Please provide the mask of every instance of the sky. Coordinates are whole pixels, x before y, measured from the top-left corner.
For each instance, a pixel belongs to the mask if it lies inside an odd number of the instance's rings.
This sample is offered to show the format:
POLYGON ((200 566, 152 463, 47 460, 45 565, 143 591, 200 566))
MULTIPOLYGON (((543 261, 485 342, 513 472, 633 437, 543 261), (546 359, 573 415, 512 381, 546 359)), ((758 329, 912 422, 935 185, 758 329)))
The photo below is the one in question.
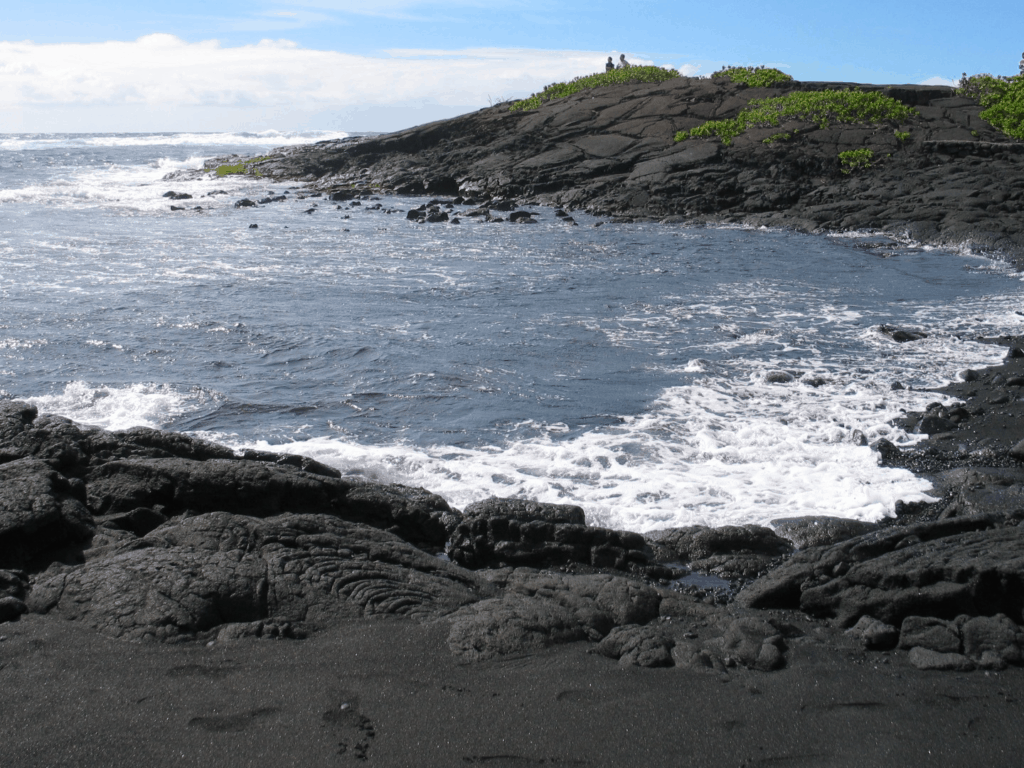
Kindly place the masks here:
POLYGON ((1024 46, 1024 17, 1018 0, 974 3, 863 0, 857 4, 779 0, 736 0, 723 4, 611 0, 249 0, 149 2, 106 0, 8 2, 0 17, 0 133, 47 132, 258 131, 392 131, 472 111, 507 99, 525 97, 549 84, 602 70, 606 58, 624 53, 631 62, 673 67, 687 75, 707 75, 726 65, 776 66, 801 81, 952 84, 963 73, 1015 74, 1024 46))

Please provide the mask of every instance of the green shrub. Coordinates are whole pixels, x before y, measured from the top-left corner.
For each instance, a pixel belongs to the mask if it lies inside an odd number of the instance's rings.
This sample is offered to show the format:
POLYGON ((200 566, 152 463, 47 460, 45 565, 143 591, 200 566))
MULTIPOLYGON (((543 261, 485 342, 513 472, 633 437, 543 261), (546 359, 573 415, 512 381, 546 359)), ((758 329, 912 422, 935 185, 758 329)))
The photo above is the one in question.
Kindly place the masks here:
POLYGON ((792 81, 792 77, 777 68, 760 67, 724 67, 711 75, 712 78, 719 77, 726 77, 734 82, 741 83, 754 87, 768 87, 781 83, 792 81))
POLYGON ((834 123, 875 123, 887 120, 904 120, 917 114, 915 110, 894 99, 875 92, 823 90, 796 92, 773 98, 751 100, 735 119, 710 121, 691 130, 677 132, 675 141, 701 137, 718 137, 724 145, 729 145, 734 138, 750 128, 759 127, 778 127, 783 120, 801 120, 811 122, 823 129, 834 123))
POLYGON ((544 90, 529 97, 515 102, 510 106, 510 111, 524 111, 538 108, 544 102, 555 99, 564 98, 580 91, 604 86, 637 83, 657 83, 679 77, 678 70, 651 66, 632 66, 625 69, 617 69, 613 71, 578 77, 567 83, 556 83, 546 86, 544 90))
POLYGON ((901 143, 907 141, 910 137, 910 132, 903 132, 896 130, 898 131, 894 131, 895 138, 901 143))
POLYGON ((770 144, 779 141, 788 140, 792 137, 790 133, 776 133, 762 140, 762 143, 766 144, 770 144))
POLYGON ((977 99, 983 109, 979 116, 1011 138, 1024 139, 1024 74, 1011 76, 996 76, 986 73, 969 76, 965 72, 956 91, 958 95, 977 99))
POLYGON ((852 150, 839 153, 840 164, 842 173, 848 174, 856 170, 869 168, 874 154, 872 150, 864 148, 862 149, 852 150))
POLYGON ((257 168, 253 167, 255 164, 268 159, 268 156, 262 156, 252 159, 243 161, 237 164, 229 165, 220 165, 215 170, 215 176, 220 177, 228 175, 247 175, 260 176, 262 175, 257 168))

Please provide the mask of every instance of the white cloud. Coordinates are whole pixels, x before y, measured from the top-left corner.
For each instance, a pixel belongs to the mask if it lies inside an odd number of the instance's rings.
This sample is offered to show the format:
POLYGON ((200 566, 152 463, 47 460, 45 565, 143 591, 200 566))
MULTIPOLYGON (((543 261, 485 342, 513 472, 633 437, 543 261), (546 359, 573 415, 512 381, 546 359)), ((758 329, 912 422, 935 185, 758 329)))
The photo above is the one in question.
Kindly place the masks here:
MULTIPOLYGON (((215 40, 189 43, 169 34, 153 34, 128 42, 38 45, 31 42, 0 42, 0 132, 6 117, 20 110, 59 107, 65 112, 76 107, 132 107, 164 112, 178 108, 287 108, 306 113, 331 109, 423 103, 484 106, 497 96, 526 95, 550 83, 601 70, 607 52, 478 48, 459 50, 393 50, 380 58, 306 49, 286 40, 264 40, 257 44, 225 49, 215 40)), ((645 61, 629 56, 637 64, 645 61)))
POLYGON ((922 85, 937 85, 955 87, 959 86, 959 79, 955 80, 938 76, 934 76, 919 82, 922 85))

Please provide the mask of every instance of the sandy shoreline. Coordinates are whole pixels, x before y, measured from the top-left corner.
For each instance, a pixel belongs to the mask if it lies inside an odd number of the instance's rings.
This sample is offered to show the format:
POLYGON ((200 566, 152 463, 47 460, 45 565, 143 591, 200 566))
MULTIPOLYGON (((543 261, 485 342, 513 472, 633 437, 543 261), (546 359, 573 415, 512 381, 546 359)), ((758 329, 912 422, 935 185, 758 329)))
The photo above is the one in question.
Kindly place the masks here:
POLYGON ((348 621, 303 641, 244 641, 166 646, 122 643, 75 624, 30 616, 4 627, 0 651, 5 735, 0 755, 6 766, 130 766, 357 765, 418 766, 490 765, 812 766, 1014 764, 1024 745, 1019 723, 1024 690, 1024 670, 955 674, 917 671, 896 654, 867 653, 853 645, 838 652, 812 642, 796 647, 788 669, 769 674, 737 669, 726 674, 622 667, 575 644, 489 662, 461 663, 444 646, 444 628, 391 619, 348 621))

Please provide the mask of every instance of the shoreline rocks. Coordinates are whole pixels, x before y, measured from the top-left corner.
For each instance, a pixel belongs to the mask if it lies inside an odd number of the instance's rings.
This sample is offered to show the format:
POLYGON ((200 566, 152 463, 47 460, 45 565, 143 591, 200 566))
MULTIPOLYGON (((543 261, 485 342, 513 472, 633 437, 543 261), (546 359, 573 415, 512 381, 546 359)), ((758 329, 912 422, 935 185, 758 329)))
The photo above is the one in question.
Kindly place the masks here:
MULTIPOLYGON (((515 209, 540 203, 564 211, 581 210, 617 221, 652 221, 780 227, 806 232, 877 231, 901 241, 984 252, 1024 265, 1024 143, 1005 136, 979 117, 982 107, 942 86, 791 82, 772 88, 751 88, 725 80, 681 77, 658 84, 603 87, 547 102, 534 111, 512 112, 504 105, 390 134, 282 148, 255 164, 263 177, 303 182, 335 200, 374 194, 464 196, 486 211, 513 211, 520 221, 530 222, 515 209), (878 91, 916 109, 918 115, 900 123, 818 125, 794 120, 779 127, 750 129, 724 147, 716 138, 674 142, 674 135, 712 119, 731 119, 753 99, 827 89, 878 91), (838 153, 863 148, 875 153, 870 167, 844 173, 838 153)), ((416 219, 443 221, 445 212, 421 210, 416 219)))
MULTIPOLYGON (((944 495, 938 505, 902 505, 898 518, 873 524, 830 518, 792 518, 764 526, 690 527, 646 536, 588 526, 581 507, 492 498, 458 511, 425 489, 360 482, 304 457, 229 449, 174 433, 144 429, 110 432, 47 416, 18 401, 0 401, 0 620, 15 621, 27 611, 84 623, 104 634, 130 640, 173 642, 300 638, 338 621, 388 615, 449 626, 449 649, 466 660, 483 660, 581 641, 622 665, 675 666, 727 675, 741 669, 770 671, 787 666, 791 649, 808 643, 898 653, 918 669, 995 670, 1024 662, 1024 470, 1012 452, 1020 432, 1004 436, 1005 411, 1016 414, 1016 397, 965 420, 955 449, 939 433, 914 451, 881 450, 884 463, 914 467, 922 461, 944 495)), ((1024 368, 1024 359, 1009 355, 1003 369, 980 370, 949 392, 970 386, 966 409, 1024 368)))

